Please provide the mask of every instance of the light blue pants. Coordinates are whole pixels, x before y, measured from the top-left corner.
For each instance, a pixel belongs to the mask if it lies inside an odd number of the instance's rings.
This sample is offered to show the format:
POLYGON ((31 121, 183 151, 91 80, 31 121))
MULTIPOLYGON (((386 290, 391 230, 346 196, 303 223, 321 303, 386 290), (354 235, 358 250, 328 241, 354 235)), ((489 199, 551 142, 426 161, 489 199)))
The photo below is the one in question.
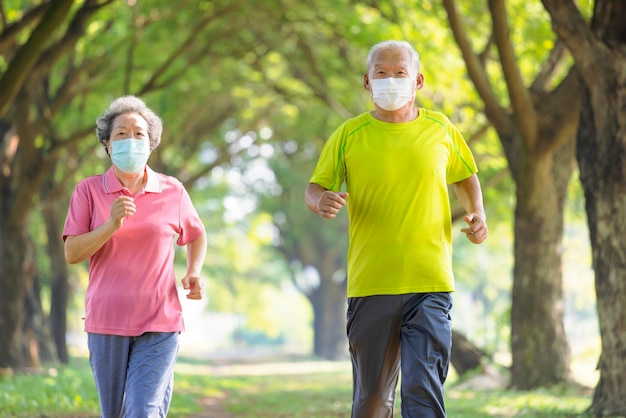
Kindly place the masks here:
POLYGON ((179 346, 179 332, 171 333, 146 333, 136 337, 128 337, 88 333, 88 342, 91 367, 99 396, 102 418, 159 418, 166 417, 170 405, 173 387, 174 368, 179 346))

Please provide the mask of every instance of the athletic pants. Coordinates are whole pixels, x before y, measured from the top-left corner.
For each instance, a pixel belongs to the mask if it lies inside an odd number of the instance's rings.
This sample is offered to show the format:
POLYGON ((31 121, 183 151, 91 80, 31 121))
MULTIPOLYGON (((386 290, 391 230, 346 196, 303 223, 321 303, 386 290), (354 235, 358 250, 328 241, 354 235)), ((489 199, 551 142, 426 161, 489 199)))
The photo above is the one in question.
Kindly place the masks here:
POLYGON ((165 418, 169 408, 173 388, 174 366, 178 351, 179 333, 153 333, 149 332, 137 337, 128 337, 88 333, 88 345, 90 356, 90 362, 98 393, 103 418, 165 418))
POLYGON ((353 368, 353 395, 352 418, 392 418, 397 382, 401 371, 401 409, 403 418, 442 418, 446 416, 443 395, 443 386, 448 370, 451 346, 451 318, 449 313, 452 307, 452 299, 450 293, 415 293, 399 295, 380 295, 348 299, 347 332, 353 368))

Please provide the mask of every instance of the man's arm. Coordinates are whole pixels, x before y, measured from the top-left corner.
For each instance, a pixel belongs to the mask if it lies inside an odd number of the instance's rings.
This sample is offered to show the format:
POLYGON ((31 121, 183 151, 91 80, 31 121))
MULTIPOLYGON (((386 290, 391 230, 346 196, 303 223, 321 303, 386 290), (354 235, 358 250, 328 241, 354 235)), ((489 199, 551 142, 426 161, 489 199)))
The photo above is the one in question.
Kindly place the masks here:
POLYGON ((461 229, 472 243, 479 244, 483 242, 488 237, 488 228, 486 222, 486 216, 483 205, 482 193, 478 175, 474 174, 468 178, 453 184, 454 191, 461 204, 467 213, 464 219, 469 227, 461 229))

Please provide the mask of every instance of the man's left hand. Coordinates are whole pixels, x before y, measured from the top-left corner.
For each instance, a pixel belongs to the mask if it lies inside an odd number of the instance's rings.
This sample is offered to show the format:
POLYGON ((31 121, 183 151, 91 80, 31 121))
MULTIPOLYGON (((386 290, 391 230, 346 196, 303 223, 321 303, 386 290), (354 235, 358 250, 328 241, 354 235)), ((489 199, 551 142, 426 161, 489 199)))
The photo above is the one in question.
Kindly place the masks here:
POLYGON ((479 244, 483 242, 488 236, 488 228, 486 222, 484 218, 474 213, 465 216, 464 220, 468 225, 468 227, 461 229, 461 232, 465 233, 469 241, 475 244, 479 244))

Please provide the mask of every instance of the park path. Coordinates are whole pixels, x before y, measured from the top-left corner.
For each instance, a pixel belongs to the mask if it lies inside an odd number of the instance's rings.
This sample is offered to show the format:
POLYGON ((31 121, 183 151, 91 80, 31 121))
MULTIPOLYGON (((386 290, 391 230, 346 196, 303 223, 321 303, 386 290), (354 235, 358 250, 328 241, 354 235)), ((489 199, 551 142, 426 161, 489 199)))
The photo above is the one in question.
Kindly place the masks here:
MULTIPOLYGON (((273 359, 258 359, 254 360, 247 358, 245 359, 231 359, 226 361, 203 365, 179 362, 176 367, 178 372, 201 374, 207 374, 213 376, 253 376, 299 374, 340 371, 350 367, 349 362, 339 362, 315 360, 277 361, 273 359)), ((232 418, 236 416, 226 410, 225 405, 228 399, 227 394, 216 396, 211 396, 201 399, 199 403, 203 409, 200 413, 188 416, 185 418, 232 418)))
POLYGON ((200 406, 204 409, 198 414, 191 415, 187 418, 234 418, 234 414, 230 413, 226 411, 224 405, 227 398, 223 397, 211 396, 213 397, 206 397, 200 401, 200 406))

